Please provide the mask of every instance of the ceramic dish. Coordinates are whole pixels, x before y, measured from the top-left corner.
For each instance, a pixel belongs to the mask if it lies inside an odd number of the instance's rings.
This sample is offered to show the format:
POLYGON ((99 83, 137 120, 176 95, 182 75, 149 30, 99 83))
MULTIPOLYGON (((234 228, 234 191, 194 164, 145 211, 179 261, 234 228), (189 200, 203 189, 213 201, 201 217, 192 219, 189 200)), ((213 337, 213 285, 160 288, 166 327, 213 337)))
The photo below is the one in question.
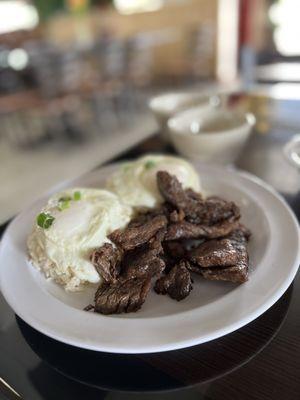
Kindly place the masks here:
MULTIPOLYGON (((93 350, 120 353, 145 353, 171 350, 191 346, 212 340, 227 334, 241 327, 255 319, 275 303, 290 285, 297 271, 299 263, 299 230, 297 221, 284 200, 265 183, 250 175, 232 171, 219 167, 197 164, 197 169, 201 176, 203 187, 207 193, 212 193, 234 201, 240 206, 244 222, 252 231, 253 235, 249 245, 250 263, 250 277, 247 283, 239 285, 222 282, 203 281, 200 277, 195 277, 194 288, 189 297, 179 303, 167 297, 150 293, 142 309, 136 313, 110 316, 106 316, 81 310, 92 300, 95 288, 78 293, 68 293, 61 287, 45 277, 28 262, 26 247, 26 239, 32 227, 33 220, 48 197, 46 196, 38 200, 13 220, 3 237, 0 249, 0 282, 3 295, 13 310, 26 322, 39 331, 53 338, 71 345, 93 350)), ((54 191, 70 186, 100 187, 111 172, 115 170, 116 165, 111 165, 83 176, 77 180, 60 185, 54 191)))
POLYGON ((168 121, 168 125, 170 133, 170 138, 173 144, 179 153, 191 159, 222 164, 228 164, 232 163, 237 159, 250 136, 253 127, 255 123, 255 118, 253 114, 248 113, 244 114, 239 112, 222 109, 215 110, 203 113, 201 108, 195 108, 190 110, 180 113, 168 121))

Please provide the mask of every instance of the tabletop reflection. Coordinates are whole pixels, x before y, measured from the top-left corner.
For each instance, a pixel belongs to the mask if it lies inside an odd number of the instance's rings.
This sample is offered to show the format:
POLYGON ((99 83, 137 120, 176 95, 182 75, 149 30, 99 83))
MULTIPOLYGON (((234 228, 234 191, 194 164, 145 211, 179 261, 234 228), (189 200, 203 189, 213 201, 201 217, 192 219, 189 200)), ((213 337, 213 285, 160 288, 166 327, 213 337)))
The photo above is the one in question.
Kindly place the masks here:
MULTIPOLYGON (((90 351, 63 344, 44 335, 32 328, 21 319, 16 317, 18 325, 24 338, 34 352, 47 364, 60 373, 76 381, 91 387, 106 390, 138 392, 155 392, 175 390, 210 382, 241 367, 263 350, 274 338, 278 333, 288 311, 293 288, 292 285, 277 303, 261 316, 250 324, 239 330, 218 340, 189 348, 170 352, 136 355, 125 355, 90 351)), ((35 379, 43 363, 37 366, 37 371, 31 371, 31 379, 36 386, 38 380, 35 379)), ((45 386, 44 399, 48 399, 45 386)), ((39 391, 44 390, 40 386, 39 391)))

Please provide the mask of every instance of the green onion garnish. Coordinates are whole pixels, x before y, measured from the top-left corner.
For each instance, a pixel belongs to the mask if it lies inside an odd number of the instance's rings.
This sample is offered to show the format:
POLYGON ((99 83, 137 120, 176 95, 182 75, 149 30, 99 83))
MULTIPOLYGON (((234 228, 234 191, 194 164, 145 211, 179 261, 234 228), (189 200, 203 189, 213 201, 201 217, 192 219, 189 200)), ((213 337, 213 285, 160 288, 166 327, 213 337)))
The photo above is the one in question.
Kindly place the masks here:
POLYGON ((55 219, 54 217, 47 213, 40 213, 37 217, 36 222, 37 220, 37 225, 44 229, 48 229, 52 224, 55 219))
POLYGON ((58 207, 59 210, 62 211, 65 209, 69 208, 70 204, 70 200, 67 200, 59 202, 58 207))
POLYGON ((146 169, 150 169, 153 168, 156 164, 154 161, 150 160, 145 163, 145 167, 146 169))
POLYGON ((73 197, 75 201, 79 201, 81 198, 81 192, 77 191, 75 193, 74 191, 73 197))
POLYGON ((64 196, 58 199, 58 208, 60 211, 64 211, 63 210, 68 208, 70 205, 70 201, 73 199, 69 196, 64 196))

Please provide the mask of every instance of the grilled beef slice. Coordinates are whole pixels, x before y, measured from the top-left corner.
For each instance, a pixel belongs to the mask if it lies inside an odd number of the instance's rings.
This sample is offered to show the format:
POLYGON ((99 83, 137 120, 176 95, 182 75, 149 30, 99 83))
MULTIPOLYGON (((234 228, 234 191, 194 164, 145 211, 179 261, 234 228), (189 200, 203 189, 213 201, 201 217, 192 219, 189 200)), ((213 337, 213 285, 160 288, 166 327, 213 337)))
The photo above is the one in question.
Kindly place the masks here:
POLYGON ((98 289, 95 295, 95 307, 93 311, 104 314, 114 314, 134 312, 139 310, 144 302, 148 293, 149 293, 151 285, 151 277, 143 278, 139 278, 121 278, 112 284, 102 284, 98 289))
POLYGON ((144 244, 152 238, 156 233, 167 225, 167 218, 163 215, 158 215, 153 218, 139 225, 131 226, 128 227, 123 230, 118 229, 113 232, 109 235, 109 239, 114 243, 125 251, 127 251, 144 244))
POLYGON ((162 273, 165 268, 165 263, 161 257, 160 257, 164 251, 161 243, 167 231, 163 228, 155 234, 153 238, 150 239, 148 243, 141 246, 130 251, 126 252, 122 264, 123 276, 128 277, 158 276, 162 273))
POLYGON ((90 257, 90 259, 99 275, 100 275, 105 282, 115 282, 120 272, 120 265, 122 257, 122 252, 111 244, 106 242, 105 244, 98 248, 93 251, 90 257))
POLYGON ((210 240, 205 242, 201 244, 196 248, 188 252, 187 256, 190 261, 195 264, 202 268, 215 267, 221 266, 222 267, 235 265, 239 258, 239 253, 235 247, 229 239, 223 239, 219 240, 210 240))
POLYGON ((208 280, 225 281, 229 281, 235 283, 245 283, 248 279, 248 260, 240 261, 235 265, 230 267, 222 268, 203 268, 199 271, 203 277, 208 280))
POLYGON ((147 242, 133 249, 122 253, 122 258, 119 277, 113 281, 108 280, 100 285, 95 296, 95 307, 94 311, 106 314, 129 312, 137 311, 143 303, 150 289, 151 282, 151 278, 155 276, 160 276, 165 267, 165 263, 160 256, 163 252, 162 241, 166 232, 166 228, 162 228, 155 233, 147 242))
POLYGON ((142 248, 143 249, 138 249, 131 252, 126 255, 123 263, 124 275, 127 278, 139 277, 160 275, 163 271, 165 267, 165 263, 158 255, 156 250, 150 249, 146 250, 142 248))
MULTIPOLYGON (((248 271, 249 259, 247 249, 247 239, 249 232, 243 228, 239 228, 234 231, 224 239, 219 241, 220 247, 223 244, 225 252, 224 255, 224 261, 222 265, 221 258, 218 259, 219 264, 216 266, 204 267, 204 265, 200 266, 193 263, 188 266, 190 270, 201 275, 206 279, 211 280, 218 280, 229 281, 237 283, 242 283, 248 280, 248 271), (232 265, 228 265, 230 258, 226 259, 226 252, 228 248, 228 240, 234 249, 236 254, 236 260, 232 265)), ((209 258, 209 251, 206 254, 206 262, 209 258)), ((211 261, 213 257, 213 250, 211 253, 211 261)), ((190 258, 196 261, 196 259, 191 256, 190 258)))
POLYGON ((184 210, 188 208, 189 204, 192 200, 188 195, 183 189, 181 184, 176 177, 177 176, 171 175, 165 171, 157 171, 157 184, 160 192, 164 199, 178 210, 184 210))
POLYGON ((190 273, 186 267, 187 263, 186 261, 182 261, 177 264, 172 268, 168 274, 162 277, 156 281, 154 289, 155 289, 156 293, 161 294, 168 294, 172 298, 178 301, 182 300, 187 297, 192 289, 192 285, 190 273))
POLYGON ((205 225, 199 225, 186 221, 179 222, 177 223, 169 224, 165 238, 166 241, 169 241, 185 239, 195 239, 202 238, 213 239, 225 236, 238 227, 238 221, 226 220, 215 224, 211 226, 205 225))
POLYGON ((190 212, 185 211, 187 215, 187 220, 196 224, 209 225, 209 226, 225 221, 232 220, 236 220, 240 218, 240 213, 239 209, 234 202, 230 202, 220 198, 216 197, 208 197, 207 199, 201 202, 197 202, 190 208, 190 212))
POLYGON ((177 210, 183 210, 186 217, 186 220, 195 224, 208 225, 212 225, 227 220, 237 220, 240 216, 239 208, 233 203, 216 197, 212 197, 205 200, 204 201, 200 195, 190 189, 186 190, 183 189, 181 184, 176 177, 171 175, 165 171, 159 171, 157 174, 157 183, 161 194, 165 200, 174 206, 177 210))

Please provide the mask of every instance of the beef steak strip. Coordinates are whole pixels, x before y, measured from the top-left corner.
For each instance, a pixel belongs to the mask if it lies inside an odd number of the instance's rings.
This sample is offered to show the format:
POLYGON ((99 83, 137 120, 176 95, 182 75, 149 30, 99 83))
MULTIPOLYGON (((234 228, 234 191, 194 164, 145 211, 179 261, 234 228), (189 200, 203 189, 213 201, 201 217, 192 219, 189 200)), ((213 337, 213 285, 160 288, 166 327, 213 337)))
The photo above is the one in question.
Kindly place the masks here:
POLYGON ((165 263, 158 255, 156 250, 151 249, 145 250, 141 248, 126 255, 124 260, 123 267, 123 274, 126 278, 143 277, 148 276, 152 277, 156 275, 160 275, 163 271, 165 267, 165 263))
POLYGON ((140 225, 132 226, 128 227, 123 230, 118 229, 114 231, 109 235, 109 239, 114 243, 125 251, 127 251, 144 244, 152 238, 156 233, 167 225, 167 218, 163 215, 158 215, 153 218, 140 225))
MULTIPOLYGON (((234 264, 229 266, 224 264, 216 267, 207 267, 201 268, 193 263, 188 266, 190 270, 197 273, 201 275, 206 279, 211 280, 217 280, 230 281, 236 283, 244 283, 248 278, 248 272, 249 258, 247 250, 247 235, 250 231, 246 231, 243 227, 239 227, 239 228, 232 232, 227 236, 226 240, 230 241, 236 252, 237 258, 234 264)), ((220 242, 225 242, 221 240, 220 242)))
POLYGON ((167 230, 163 228, 156 233, 153 238, 150 239, 148 243, 133 250, 126 252, 123 260, 122 275, 126 277, 134 277, 151 276, 160 275, 163 271, 165 267, 165 263, 161 257, 159 257, 163 252, 162 241, 167 230))
MULTIPOLYGON (((116 280, 106 280, 98 289, 95 296, 95 307, 94 311, 104 314, 110 314, 137 311, 143 303, 150 289, 152 276, 160 276, 165 267, 165 262, 159 257, 163 252, 163 248, 161 243, 164 238, 166 231, 166 227, 156 231, 153 237, 148 240, 148 242, 125 252, 119 250, 122 255, 121 270, 120 274, 116 280)), ((101 260, 103 264, 103 254, 101 260)), ((105 246, 106 251, 109 247, 105 246)))
POLYGON ((104 284, 99 287, 95 295, 95 307, 93 311, 104 314, 114 314, 134 312, 140 309, 146 298, 146 297, 150 290, 151 284, 151 277, 143 278, 137 278, 122 278, 111 284, 104 284))
POLYGON ((231 220, 235 220, 240 218, 240 213, 239 209, 234 202, 230 202, 220 198, 216 197, 210 197, 204 201, 198 202, 190 208, 190 212, 185 211, 187 215, 187 220, 196 224, 209 225, 213 225, 220 222, 231 219, 231 220))
POLYGON ((100 247, 94 250, 91 255, 90 259, 96 270, 105 282, 115 282, 120 272, 120 265, 122 257, 122 253, 119 249, 115 247, 110 243, 105 243, 100 247))
POLYGON ((192 263, 197 264, 200 268, 216 267, 221 266, 221 267, 234 265, 238 262, 239 258, 239 253, 235 247, 232 243, 230 239, 222 239, 220 240, 210 240, 201 244, 196 248, 187 253, 187 257, 192 263))
POLYGON ((225 281, 229 281, 235 283, 245 283, 248 279, 248 263, 239 262, 235 265, 230 267, 224 268, 204 268, 200 269, 200 272, 203 277, 208 280, 225 281))
POLYGON ((188 221, 195 224, 208 225, 212 225, 225 220, 232 219, 238 219, 240 216, 240 212, 238 207, 234 203, 215 197, 208 198, 207 200, 203 200, 202 197, 190 189, 186 190, 183 189, 181 184, 176 177, 165 171, 158 171, 157 176, 157 183, 161 194, 165 200, 179 210, 183 210, 188 221))
POLYGON ((185 239, 195 239, 202 238, 213 239, 226 236, 232 231, 237 228, 238 224, 237 221, 226 220, 215 224, 211 226, 203 225, 197 225, 190 222, 186 221, 175 223, 169 225, 167 231, 165 238, 166 241, 169 241, 185 239))
POLYGON ((181 209, 183 210, 187 209, 189 204, 191 201, 190 197, 187 194, 183 189, 181 184, 178 179, 174 175, 170 175, 167 171, 157 171, 157 184, 160 192, 164 199, 169 203, 179 210, 181 209))
POLYGON ((161 294, 168 294, 172 298, 178 301, 182 300, 187 297, 192 289, 192 285, 191 278, 190 274, 186 266, 188 262, 184 261, 181 261, 173 267, 168 274, 162 277, 156 281, 154 289, 155 289, 156 293, 161 294))

